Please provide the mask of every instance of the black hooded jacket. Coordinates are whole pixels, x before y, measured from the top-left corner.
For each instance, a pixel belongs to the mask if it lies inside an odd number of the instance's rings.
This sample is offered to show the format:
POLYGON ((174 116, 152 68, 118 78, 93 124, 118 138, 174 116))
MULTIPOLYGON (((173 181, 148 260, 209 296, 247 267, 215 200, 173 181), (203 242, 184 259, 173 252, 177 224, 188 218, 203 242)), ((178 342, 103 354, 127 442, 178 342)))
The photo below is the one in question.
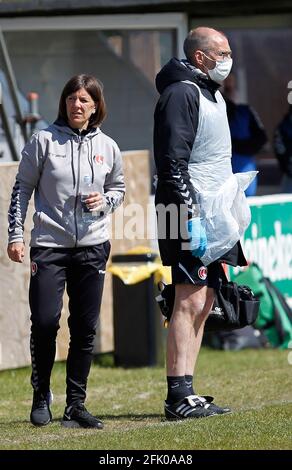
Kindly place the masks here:
MULTIPOLYGON (((183 83, 184 79, 196 84, 205 98, 216 103, 215 93, 220 86, 205 75, 197 72, 188 62, 173 58, 161 69, 156 78, 156 86, 160 96, 154 113, 154 155, 158 178, 155 199, 158 224, 158 240, 162 262, 166 265, 174 265, 179 259, 181 248, 181 243, 187 239, 187 235, 181 233, 181 229, 185 224, 181 222, 196 215, 196 207, 197 201, 195 191, 191 183, 188 168, 190 158, 198 127, 200 102, 198 88, 187 83, 183 83), (173 222, 170 215, 165 224, 159 214, 157 207, 170 205, 173 204, 178 207, 177 230, 177 236, 172 238, 170 226, 173 222)), ((242 251, 239 242, 233 251, 227 256, 229 264, 245 264, 245 259, 241 257, 242 251)))
POLYGON ((154 121, 154 156, 157 170, 158 184, 156 199, 158 203, 165 203, 186 204, 188 208, 188 218, 192 217, 196 200, 196 194, 190 182, 190 177, 188 171, 188 164, 195 139, 198 125, 199 113, 199 93, 197 88, 181 81, 186 80, 196 83, 201 89, 202 94, 211 101, 216 101, 215 93, 220 86, 203 75, 198 73, 186 62, 173 58, 161 69, 156 78, 156 88, 161 95, 155 110, 154 121), (168 196, 165 201, 166 192, 168 196))

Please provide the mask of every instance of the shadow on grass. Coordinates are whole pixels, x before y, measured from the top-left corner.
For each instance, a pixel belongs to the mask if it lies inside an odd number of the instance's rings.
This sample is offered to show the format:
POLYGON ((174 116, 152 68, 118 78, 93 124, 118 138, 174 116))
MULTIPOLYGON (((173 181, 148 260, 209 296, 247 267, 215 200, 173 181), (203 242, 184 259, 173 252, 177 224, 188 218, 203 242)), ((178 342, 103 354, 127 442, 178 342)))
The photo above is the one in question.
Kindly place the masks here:
POLYGON ((142 421, 148 419, 158 418, 162 418, 165 416, 161 414, 154 414, 156 413, 150 414, 132 414, 128 413, 130 414, 111 415, 105 414, 104 415, 100 414, 99 413, 98 418, 106 420, 123 420, 123 419, 127 420, 131 420, 142 421))
MULTIPOLYGON (((100 414, 96 417, 102 420, 113 421, 120 421, 125 420, 142 421, 150 419, 159 418, 165 420, 164 415, 160 414, 132 414, 127 414, 114 415, 106 414, 100 414)), ((0 429, 10 425, 25 424, 30 424, 29 419, 25 420, 14 420, 12 421, 8 420, 5 422, 0 422, 0 429)), ((51 423, 61 422, 62 417, 57 417, 52 419, 51 423)), ((45 426, 33 426, 37 428, 47 427, 45 426)))

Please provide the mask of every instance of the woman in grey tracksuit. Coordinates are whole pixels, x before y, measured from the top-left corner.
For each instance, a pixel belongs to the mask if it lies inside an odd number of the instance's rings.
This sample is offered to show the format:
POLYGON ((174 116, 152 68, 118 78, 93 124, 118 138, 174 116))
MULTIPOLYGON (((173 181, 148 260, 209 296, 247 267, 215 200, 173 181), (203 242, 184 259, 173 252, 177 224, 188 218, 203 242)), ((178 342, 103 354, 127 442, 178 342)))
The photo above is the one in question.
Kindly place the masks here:
POLYGON ((71 78, 64 88, 60 98, 58 119, 46 129, 34 135, 24 148, 11 198, 9 213, 9 232, 8 255, 14 262, 22 262, 24 255, 23 227, 30 198, 34 190, 35 213, 30 245, 31 273, 29 296, 31 312, 31 342, 33 401, 30 419, 33 425, 45 425, 51 421, 50 400, 50 377, 56 350, 56 338, 62 306, 62 299, 66 283, 69 300, 69 316, 70 342, 67 363, 67 404, 62 422, 65 427, 86 427, 103 428, 102 422, 88 412, 84 406, 87 380, 90 368, 96 328, 100 308, 106 263, 109 257, 110 247, 108 228, 108 214, 122 203, 125 191, 121 155, 117 144, 100 130, 99 126, 105 117, 106 109, 101 85, 96 78, 88 75, 79 75, 71 78), (86 194, 85 202, 81 202, 81 194, 86 194))

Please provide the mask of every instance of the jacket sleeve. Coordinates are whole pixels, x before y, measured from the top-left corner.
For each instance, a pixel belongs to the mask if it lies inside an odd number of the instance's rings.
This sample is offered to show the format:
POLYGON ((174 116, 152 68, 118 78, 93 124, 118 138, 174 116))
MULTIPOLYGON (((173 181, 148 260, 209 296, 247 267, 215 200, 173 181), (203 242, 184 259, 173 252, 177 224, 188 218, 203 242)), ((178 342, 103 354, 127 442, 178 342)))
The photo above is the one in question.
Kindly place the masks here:
POLYGON ((273 145, 274 151, 281 169, 286 175, 292 176, 292 131, 291 133, 291 137, 285 135, 285 131, 286 117, 278 126, 275 131, 273 139, 273 145))
POLYGON ((240 154, 247 155, 245 154, 253 155, 257 154, 261 150, 263 146, 267 141, 267 136, 263 125, 258 115, 252 108, 248 106, 249 118, 249 137, 246 139, 232 139, 232 149, 235 153, 240 154))
POLYGON ((192 85, 179 82, 170 86, 164 91, 159 100, 156 107, 154 119, 154 153, 157 170, 158 181, 163 182, 171 196, 172 202, 178 205, 186 205, 189 219, 194 213, 194 207, 197 202, 195 192, 190 180, 190 176, 188 170, 188 164, 196 135, 198 123, 199 103, 199 93, 196 87, 192 85))
POLYGON ((115 143, 114 148, 114 159, 113 166, 111 172, 107 175, 104 186, 104 194, 107 208, 106 209, 106 213, 112 212, 123 202, 125 193, 125 188, 123 170, 122 158, 121 153, 117 145, 115 143))
POLYGON ((30 141, 25 146, 22 152, 22 157, 19 166, 11 196, 11 200, 8 215, 8 243, 19 242, 23 242, 24 232, 24 225, 29 201, 34 190, 38 183, 41 173, 43 154, 42 149, 37 135, 33 135, 30 141))
POLYGON ((286 148, 285 144, 281 130, 280 126, 278 126, 275 131, 274 136, 273 142, 274 150, 275 153, 278 158, 280 157, 280 158, 284 156, 287 152, 287 148, 286 148))

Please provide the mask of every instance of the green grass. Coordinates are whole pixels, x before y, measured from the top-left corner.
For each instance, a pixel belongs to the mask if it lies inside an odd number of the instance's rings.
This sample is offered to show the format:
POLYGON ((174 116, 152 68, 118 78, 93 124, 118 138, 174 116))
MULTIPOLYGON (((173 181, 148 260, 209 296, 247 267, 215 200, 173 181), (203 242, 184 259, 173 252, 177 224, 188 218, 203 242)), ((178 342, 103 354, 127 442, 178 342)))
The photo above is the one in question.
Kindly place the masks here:
POLYGON ((288 351, 271 350, 228 352, 203 349, 199 360, 196 384, 198 393, 216 395, 216 403, 230 405, 234 412, 228 415, 178 422, 166 422, 163 415, 163 401, 165 397, 165 387, 164 372, 162 368, 150 368, 128 369, 104 367, 93 364, 89 380, 87 406, 89 410, 104 420, 105 428, 101 431, 81 429, 63 429, 60 424, 65 402, 65 365, 60 363, 55 364, 52 379, 52 386, 54 393, 54 402, 52 409, 54 420, 50 425, 42 428, 35 428, 28 421, 31 403, 31 391, 29 382, 30 368, 0 372, 1 394, 0 421, 0 449, 18 450, 45 449, 87 449, 124 450, 141 449, 145 450, 244 449, 291 449, 291 417, 292 413, 291 378, 291 366, 288 362, 288 351))

